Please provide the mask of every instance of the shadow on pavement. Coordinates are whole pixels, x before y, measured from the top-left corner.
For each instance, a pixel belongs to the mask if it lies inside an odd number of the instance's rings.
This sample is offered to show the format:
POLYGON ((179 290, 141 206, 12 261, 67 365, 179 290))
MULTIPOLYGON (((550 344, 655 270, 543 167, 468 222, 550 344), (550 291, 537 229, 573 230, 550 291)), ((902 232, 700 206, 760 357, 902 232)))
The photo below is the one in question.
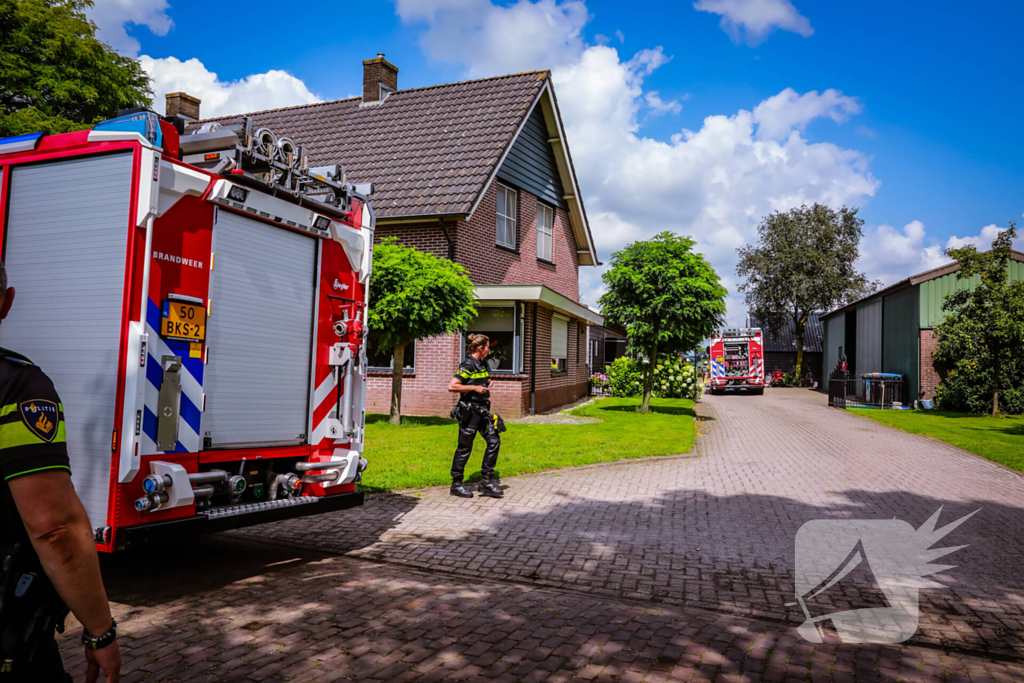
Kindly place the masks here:
MULTIPOLYGON (((970 656, 948 656, 948 652, 970 651, 997 658, 1021 659, 1023 510, 982 501, 962 503, 906 494, 844 490, 842 504, 810 505, 777 496, 748 495, 717 497, 698 490, 678 489, 646 501, 618 502, 579 499, 570 491, 553 491, 559 502, 542 513, 510 508, 465 534, 401 530, 402 520, 422 502, 411 495, 370 496, 364 508, 250 528, 107 558, 103 567, 112 600, 131 608, 121 615, 127 681, 269 680, 430 680, 587 678, 599 671, 611 680, 652 674, 669 679, 776 672, 800 680, 896 680, 896 670, 923 673, 926 680, 965 680, 980 673, 1010 680, 1024 675, 1024 667, 989 663, 970 656), (803 522, 819 519, 903 518, 917 528, 942 504, 941 525, 979 508, 983 510, 940 542, 941 546, 970 545, 944 560, 959 567, 934 576, 950 588, 923 590, 921 630, 911 642, 945 649, 842 645, 831 639, 817 646, 800 640, 793 631, 804 615, 784 603, 793 601, 793 538, 803 522)), ((71 633, 62 645, 70 668, 82 680, 82 658, 71 633)), ((473 509, 455 507, 443 514, 474 515, 473 509)))
MULTIPOLYGON (((921 590, 920 629, 911 642, 959 650, 1024 658, 1024 509, 981 500, 965 503, 899 492, 881 493, 850 489, 831 497, 845 502, 813 505, 782 497, 752 494, 718 497, 701 490, 679 489, 647 501, 612 502, 577 498, 572 491, 552 491, 558 502, 539 513, 511 507, 476 524, 466 521, 462 531, 448 529, 439 513, 435 530, 423 518, 384 537, 377 543, 351 543, 344 533, 304 535, 291 521, 268 528, 264 538, 289 539, 298 546, 475 577, 486 577, 575 590, 598 596, 697 607, 798 625, 805 619, 794 594, 794 540, 802 523, 822 519, 903 519, 917 529, 942 506, 938 527, 981 508, 979 513, 937 543, 935 547, 968 546, 935 562, 956 567, 931 576, 949 588, 921 590)), ((394 519, 392 512, 370 500, 350 517, 346 526, 380 528, 374 518, 394 519)), ((473 515, 472 510, 452 508, 443 514, 473 515)))

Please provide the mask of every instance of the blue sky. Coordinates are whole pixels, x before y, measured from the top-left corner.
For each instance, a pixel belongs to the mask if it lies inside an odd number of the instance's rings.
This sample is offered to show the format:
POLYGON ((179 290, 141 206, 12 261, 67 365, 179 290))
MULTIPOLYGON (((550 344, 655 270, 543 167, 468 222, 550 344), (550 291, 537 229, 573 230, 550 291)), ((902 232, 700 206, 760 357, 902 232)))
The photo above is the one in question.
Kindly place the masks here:
MULTIPOLYGON (((185 0, 138 0, 126 8, 117 0, 99 0, 93 14, 105 39, 126 54, 142 56, 159 94, 179 88, 204 98, 204 114, 225 113, 350 96, 361 91, 361 60, 382 51, 399 67, 401 89, 536 68, 551 68, 592 224, 603 260, 627 241, 670 229, 695 236, 730 288, 730 319, 743 314, 733 271, 735 246, 751 240, 761 214, 808 200, 858 205, 866 222, 863 268, 887 282, 944 262, 942 248, 968 240, 981 242, 1024 212, 1021 111, 1024 58, 1018 42, 1024 3, 726 0, 671 3, 636 0, 628 4, 594 0, 494 2, 487 0, 404 0, 295 4, 294 13, 283 12, 280 3, 252 2, 210 10, 208 4, 185 0), (240 23, 255 29, 263 21, 269 25, 267 39, 230 43, 240 23)), ((600 292, 599 273, 581 271, 583 299, 592 302, 600 292)))

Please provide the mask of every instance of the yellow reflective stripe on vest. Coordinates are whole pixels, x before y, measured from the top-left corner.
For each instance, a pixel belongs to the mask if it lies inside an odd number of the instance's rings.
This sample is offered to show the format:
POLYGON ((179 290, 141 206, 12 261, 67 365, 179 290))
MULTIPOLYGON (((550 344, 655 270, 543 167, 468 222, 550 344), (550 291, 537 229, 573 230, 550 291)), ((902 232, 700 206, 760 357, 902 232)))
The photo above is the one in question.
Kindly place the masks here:
POLYGON ((489 371, 485 370, 471 373, 466 372, 464 373, 460 373, 460 377, 467 379, 483 379, 489 377, 489 371))
POLYGON ((56 434, 52 440, 48 442, 35 434, 21 421, 7 423, 0 426, 0 449, 11 448, 19 446, 52 443, 62 443, 66 441, 66 434, 64 421, 60 420, 56 434))

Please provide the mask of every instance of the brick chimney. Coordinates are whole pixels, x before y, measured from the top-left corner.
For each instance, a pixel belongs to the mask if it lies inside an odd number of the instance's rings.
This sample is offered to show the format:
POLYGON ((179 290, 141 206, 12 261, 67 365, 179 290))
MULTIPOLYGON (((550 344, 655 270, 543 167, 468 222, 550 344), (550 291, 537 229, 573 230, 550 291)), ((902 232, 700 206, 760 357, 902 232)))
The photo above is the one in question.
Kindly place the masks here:
POLYGON ((363 104, 381 102, 392 92, 397 91, 397 84, 398 68, 386 60, 384 53, 378 53, 376 58, 363 61, 364 70, 363 81, 363 94, 362 98, 363 104))
POLYGON ((191 120, 200 120, 200 106, 201 100, 182 92, 171 93, 166 95, 166 101, 165 116, 170 117, 176 116, 191 120))

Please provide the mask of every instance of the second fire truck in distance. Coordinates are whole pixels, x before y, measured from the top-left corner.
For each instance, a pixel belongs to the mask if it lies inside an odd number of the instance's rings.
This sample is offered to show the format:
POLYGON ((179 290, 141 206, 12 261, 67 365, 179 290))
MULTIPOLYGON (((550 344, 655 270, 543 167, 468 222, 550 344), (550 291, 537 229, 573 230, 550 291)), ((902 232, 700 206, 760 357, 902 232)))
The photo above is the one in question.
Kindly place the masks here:
POLYGON ((711 394, 721 394, 729 390, 735 391, 742 390, 758 394, 763 394, 765 383, 762 329, 758 328, 726 328, 721 337, 713 338, 710 345, 709 352, 711 367, 711 394))

